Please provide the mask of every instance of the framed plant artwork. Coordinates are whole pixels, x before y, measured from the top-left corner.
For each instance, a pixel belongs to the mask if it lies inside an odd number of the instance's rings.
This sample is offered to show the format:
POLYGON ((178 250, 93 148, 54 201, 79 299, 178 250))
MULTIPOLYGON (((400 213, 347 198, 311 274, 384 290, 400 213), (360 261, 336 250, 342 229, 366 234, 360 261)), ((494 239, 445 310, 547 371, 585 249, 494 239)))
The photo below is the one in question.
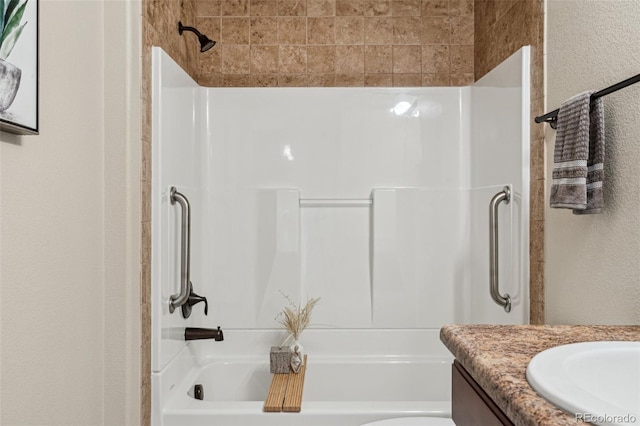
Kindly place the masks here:
POLYGON ((39 29, 38 18, 39 0, 0 0, 0 130, 18 134, 38 134, 38 69, 39 65, 38 44, 39 29))

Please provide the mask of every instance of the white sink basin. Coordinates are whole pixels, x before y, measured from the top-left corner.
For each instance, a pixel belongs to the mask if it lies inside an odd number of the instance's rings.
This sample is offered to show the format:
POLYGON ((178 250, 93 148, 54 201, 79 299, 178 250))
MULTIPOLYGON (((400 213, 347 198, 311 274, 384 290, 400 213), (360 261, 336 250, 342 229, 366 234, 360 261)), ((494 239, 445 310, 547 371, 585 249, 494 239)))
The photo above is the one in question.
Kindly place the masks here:
POLYGON ((569 344, 548 349, 534 356, 527 367, 526 376, 529 383, 536 392, 558 407, 586 421, 599 425, 640 425, 640 342, 627 342, 607 341, 569 344))

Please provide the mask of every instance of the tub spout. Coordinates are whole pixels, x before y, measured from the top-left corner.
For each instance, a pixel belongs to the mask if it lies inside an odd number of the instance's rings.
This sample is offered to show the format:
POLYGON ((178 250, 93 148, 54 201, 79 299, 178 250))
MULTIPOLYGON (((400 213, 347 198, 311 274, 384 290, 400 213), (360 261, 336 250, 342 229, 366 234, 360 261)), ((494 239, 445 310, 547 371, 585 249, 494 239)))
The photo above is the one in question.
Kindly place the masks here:
POLYGON ((224 339, 223 332, 218 325, 217 329, 199 328, 193 328, 189 327, 185 328, 184 336, 187 341, 191 340, 212 339, 216 341, 223 341, 224 339))

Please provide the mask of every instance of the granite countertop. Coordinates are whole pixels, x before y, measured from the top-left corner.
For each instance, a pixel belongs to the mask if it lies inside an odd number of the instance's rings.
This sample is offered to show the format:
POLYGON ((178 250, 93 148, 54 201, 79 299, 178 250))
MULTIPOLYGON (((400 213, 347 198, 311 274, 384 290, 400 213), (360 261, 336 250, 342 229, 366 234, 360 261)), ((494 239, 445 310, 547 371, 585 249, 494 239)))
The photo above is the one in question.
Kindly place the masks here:
POLYGON ((525 377, 526 367, 533 356, 546 349, 564 344, 588 341, 640 341, 640 326, 586 326, 546 325, 446 325, 441 329, 440 338, 454 356, 516 426, 576 425, 578 422, 570 415, 557 408, 538 395, 530 386, 525 377))

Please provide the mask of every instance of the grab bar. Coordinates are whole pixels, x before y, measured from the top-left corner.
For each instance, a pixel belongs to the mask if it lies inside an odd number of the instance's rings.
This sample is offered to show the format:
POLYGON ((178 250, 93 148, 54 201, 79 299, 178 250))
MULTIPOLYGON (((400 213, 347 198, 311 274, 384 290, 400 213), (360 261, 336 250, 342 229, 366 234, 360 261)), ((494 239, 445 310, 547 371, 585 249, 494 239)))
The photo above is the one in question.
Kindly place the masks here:
POLYGON ((489 222, 490 236, 489 240, 490 262, 490 295, 494 302, 503 307, 506 312, 511 312, 511 299, 509 294, 501 295, 499 291, 499 261, 498 238, 498 210, 499 204, 504 201, 508 205, 511 196, 509 187, 505 186, 503 191, 497 193, 490 201, 489 214, 489 222))
POLYGON ((190 215, 190 206, 188 200, 183 194, 179 193, 175 187, 171 187, 170 192, 170 199, 172 206, 177 202, 181 207, 182 212, 181 223, 181 284, 180 293, 171 296, 169 303, 169 310, 172 314, 175 309, 182 306, 188 301, 191 290, 190 285, 190 224, 191 220, 190 215))

